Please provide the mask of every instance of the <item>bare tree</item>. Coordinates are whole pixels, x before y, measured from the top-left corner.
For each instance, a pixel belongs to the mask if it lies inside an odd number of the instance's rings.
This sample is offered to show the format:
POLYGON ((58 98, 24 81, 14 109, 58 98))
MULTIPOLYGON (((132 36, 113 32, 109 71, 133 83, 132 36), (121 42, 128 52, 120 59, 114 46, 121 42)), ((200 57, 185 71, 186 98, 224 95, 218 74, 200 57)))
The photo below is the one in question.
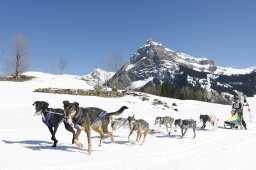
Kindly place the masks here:
POLYGON ((5 65, 5 70, 7 74, 14 74, 15 77, 18 78, 20 74, 30 69, 31 65, 31 61, 29 49, 27 42, 25 37, 21 35, 16 35, 13 40, 13 46, 11 51, 12 51, 9 57, 7 57, 5 65))
POLYGON ((114 71, 116 75, 116 89, 118 89, 119 77, 118 70, 125 64, 125 60, 123 56, 121 56, 123 55, 119 53, 115 53, 107 59, 105 63, 105 67, 108 68, 109 71, 114 71))
POLYGON ((62 75, 64 70, 66 67, 67 61, 66 63, 66 58, 65 57, 61 57, 59 61, 60 74, 62 75))

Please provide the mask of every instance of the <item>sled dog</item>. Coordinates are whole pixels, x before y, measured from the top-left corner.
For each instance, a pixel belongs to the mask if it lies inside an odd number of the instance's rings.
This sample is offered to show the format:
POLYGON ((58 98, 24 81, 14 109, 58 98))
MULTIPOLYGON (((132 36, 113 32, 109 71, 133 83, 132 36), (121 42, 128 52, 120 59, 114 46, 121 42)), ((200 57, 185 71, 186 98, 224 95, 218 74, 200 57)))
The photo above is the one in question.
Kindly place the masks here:
POLYGON ((127 129, 129 129, 129 125, 128 120, 127 118, 119 118, 111 120, 110 127, 112 132, 113 132, 120 128, 127 129))
POLYGON ((186 119, 184 120, 180 119, 176 119, 174 122, 175 127, 180 127, 181 129, 181 139, 182 139, 186 132, 188 128, 192 128, 194 133, 194 137, 193 138, 197 137, 196 136, 196 131, 195 133, 196 127, 196 121, 192 119, 186 119))
POLYGON ((172 129, 172 125, 174 121, 174 119, 168 116, 164 116, 166 117, 156 117, 155 120, 155 125, 158 124, 159 124, 159 127, 161 127, 161 125, 165 125, 167 133, 170 135, 172 129), (168 131, 168 129, 170 126, 170 131, 168 131))
POLYGON ((64 113, 63 109, 58 109, 48 108, 49 104, 47 102, 43 101, 35 101, 33 105, 35 105, 35 114, 33 115, 41 115, 43 123, 47 126, 52 136, 51 139, 54 143, 52 146, 52 147, 56 147, 56 145, 58 142, 58 141, 55 136, 55 135, 60 124, 63 122, 65 126, 66 130, 67 130, 73 134, 72 143, 74 143, 74 138, 75 132, 71 125, 65 121, 64 113))
POLYGON ((212 126, 212 130, 214 131, 217 130, 218 126, 219 119, 216 117, 212 115, 200 115, 200 117, 199 117, 201 122, 203 122, 203 124, 201 128, 202 130, 205 129, 207 121, 208 122, 210 122, 212 126))
POLYGON ((81 148, 82 144, 78 142, 78 138, 82 130, 86 132, 88 141, 88 154, 91 154, 92 150, 91 135, 91 128, 95 131, 100 134, 100 139, 99 146, 101 146, 103 138, 104 138, 104 134, 108 134, 111 138, 111 142, 114 143, 115 142, 113 136, 112 131, 111 133, 108 129, 108 125, 110 122, 110 117, 114 115, 119 115, 126 109, 129 107, 123 106, 117 111, 108 113, 107 112, 99 108, 94 107, 90 107, 82 108, 84 107, 79 107, 79 103, 75 102, 71 103, 68 101, 63 101, 64 106, 64 112, 66 116, 69 123, 73 123, 77 130, 75 134, 75 137, 74 142, 77 146, 81 148))
POLYGON ((140 138, 141 138, 142 132, 144 133, 143 140, 141 144, 139 145, 143 145, 145 141, 145 139, 149 131, 149 125, 145 120, 141 119, 135 120, 134 115, 132 116, 130 116, 129 115, 128 120, 130 131, 128 138, 128 142, 130 143, 130 137, 133 133, 135 130, 137 133, 136 142, 139 142, 140 138))

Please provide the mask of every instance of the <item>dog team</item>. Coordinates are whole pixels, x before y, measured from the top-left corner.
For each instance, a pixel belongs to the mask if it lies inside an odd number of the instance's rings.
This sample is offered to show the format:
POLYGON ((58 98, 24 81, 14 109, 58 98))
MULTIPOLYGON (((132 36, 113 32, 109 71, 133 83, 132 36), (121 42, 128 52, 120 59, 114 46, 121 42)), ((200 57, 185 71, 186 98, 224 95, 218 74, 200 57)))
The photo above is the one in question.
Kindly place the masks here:
MULTIPOLYGON (((119 118, 115 119, 111 116, 117 116, 124 112, 129 107, 123 106, 118 110, 114 112, 107 112, 99 108, 93 107, 80 107, 79 103, 75 102, 71 103, 68 101, 63 101, 63 109, 49 108, 49 104, 44 101, 35 101, 33 105, 35 105, 35 115, 41 115, 43 123, 47 126, 51 134, 51 140, 55 143, 53 143, 52 147, 56 147, 58 141, 55 136, 55 135, 60 124, 63 122, 65 126, 66 130, 72 133, 72 144, 76 144, 80 148, 84 147, 78 140, 81 131, 85 131, 87 135, 88 147, 88 154, 91 154, 92 150, 92 144, 91 129, 98 133, 100 137, 100 140, 98 146, 101 146, 103 141, 104 135, 105 134, 109 135, 112 143, 115 143, 113 132, 120 128, 129 129, 128 142, 130 142, 130 136, 135 132, 137 132, 136 141, 137 142, 141 141, 140 140, 143 133, 143 139, 140 145, 144 145, 143 144, 148 133, 155 131, 151 129, 150 130, 148 122, 142 119, 135 119, 135 116, 128 116, 128 118, 119 118), (75 133, 74 127, 77 131, 75 133)), ((159 124, 159 126, 164 125, 168 134, 170 135, 172 128, 173 123, 175 127, 175 132, 178 126, 181 130, 181 139, 183 137, 189 128, 193 129, 195 139, 196 135, 196 130, 197 124, 195 120, 191 119, 175 119, 168 116, 163 117, 155 117, 155 125, 159 124)), ((210 122, 213 128, 213 131, 217 130, 218 126, 219 119, 214 116, 210 115, 200 115, 200 119, 203 123, 202 130, 205 129, 207 122, 210 122)))

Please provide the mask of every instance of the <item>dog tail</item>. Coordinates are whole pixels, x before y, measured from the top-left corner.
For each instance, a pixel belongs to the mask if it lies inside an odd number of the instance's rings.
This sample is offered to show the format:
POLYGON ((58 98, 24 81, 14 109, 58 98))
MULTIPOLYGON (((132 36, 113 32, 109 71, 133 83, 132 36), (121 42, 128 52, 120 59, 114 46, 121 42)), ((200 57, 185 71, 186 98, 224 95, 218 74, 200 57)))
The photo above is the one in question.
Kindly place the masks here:
POLYGON ((121 114, 125 109, 129 109, 128 108, 127 106, 122 106, 118 111, 114 112, 112 112, 108 113, 108 116, 116 115, 116 116, 121 114))

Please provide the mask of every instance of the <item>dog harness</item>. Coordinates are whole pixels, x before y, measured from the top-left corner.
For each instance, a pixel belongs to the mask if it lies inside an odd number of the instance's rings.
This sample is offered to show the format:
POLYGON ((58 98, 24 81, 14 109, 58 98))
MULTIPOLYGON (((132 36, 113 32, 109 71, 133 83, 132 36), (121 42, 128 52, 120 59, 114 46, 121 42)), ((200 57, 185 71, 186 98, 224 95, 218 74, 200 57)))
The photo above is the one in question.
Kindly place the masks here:
MULTIPOLYGON (((74 125, 73 123, 74 128, 79 129, 79 124, 81 120, 82 116, 82 109, 80 106, 79 110, 79 114, 80 112, 78 119, 74 125)), ((101 119, 106 115, 109 114, 105 111, 102 112, 98 115, 100 116, 97 116, 95 120, 91 122, 91 126, 92 125, 97 122, 97 121, 101 119)))
POLYGON ((51 113, 49 112, 45 112, 47 113, 45 117, 43 115, 42 120, 43 122, 46 126, 51 127, 49 124, 49 120, 51 116, 51 113))
POLYGON ((118 129, 124 125, 128 120, 127 119, 117 128, 115 129, 118 129))
MULTIPOLYGON (((131 131, 136 130, 136 128, 139 126, 135 123, 137 123, 136 121, 134 124, 129 126, 129 127, 131 131)), ((148 124, 144 125, 145 126, 141 129, 147 128, 145 127, 149 127, 149 124, 148 124)))
MULTIPOLYGON (((63 114, 55 112, 50 111, 52 110, 50 107, 49 111, 45 112, 46 114, 46 116, 43 115, 42 120, 45 125, 49 127, 53 127, 49 124, 49 121, 51 117, 52 114, 56 114, 63 115, 63 114)), ((58 122, 58 127, 60 123, 61 124, 64 120, 65 122, 65 118, 64 116, 61 120, 61 121, 58 122)))
POLYGON ((79 124, 81 120, 82 114, 82 109, 83 108, 79 107, 79 114, 80 112, 78 119, 74 125, 75 130, 76 129, 79 129, 79 124))
POLYGON ((97 116, 95 120, 92 122, 91 121, 91 125, 92 125, 97 122, 97 121, 102 119, 102 118, 108 114, 106 111, 104 111, 100 113, 99 116, 97 116))

